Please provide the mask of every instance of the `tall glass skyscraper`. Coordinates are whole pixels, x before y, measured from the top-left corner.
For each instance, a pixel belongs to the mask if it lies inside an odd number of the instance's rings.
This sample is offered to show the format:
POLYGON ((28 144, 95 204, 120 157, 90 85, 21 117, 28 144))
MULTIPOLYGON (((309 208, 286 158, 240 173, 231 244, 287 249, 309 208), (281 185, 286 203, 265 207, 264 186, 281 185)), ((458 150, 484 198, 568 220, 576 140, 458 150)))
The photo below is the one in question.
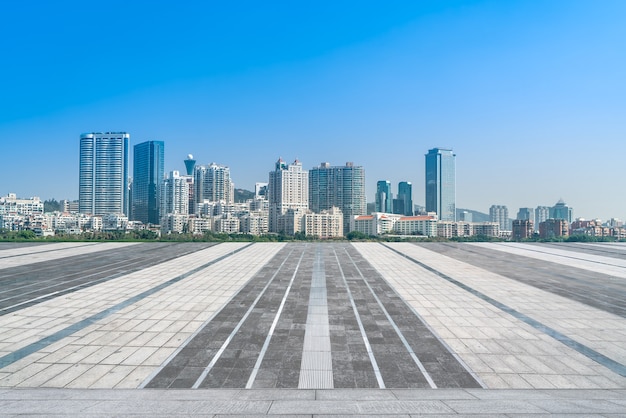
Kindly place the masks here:
POLYGON ((356 215, 366 215, 365 177, 363 166, 356 166, 350 161, 344 166, 332 166, 328 163, 323 163, 309 171, 309 209, 319 214, 323 210, 329 210, 333 207, 339 208, 343 214, 344 235, 350 232, 350 220, 356 215))
POLYGON ((436 212, 440 220, 449 221, 456 221, 456 212, 455 159, 456 155, 450 149, 432 148, 425 156, 425 200, 427 212, 436 212))
POLYGON ((391 190, 391 183, 386 180, 381 180, 377 182, 377 189, 375 199, 375 208, 376 212, 392 213, 392 208, 393 200, 391 190))
POLYGON ((403 181, 398 184, 398 192, 397 199, 400 203, 400 214, 407 216, 413 215, 412 189, 412 183, 410 182, 403 181))
POLYGON ((164 141, 147 141, 134 146, 133 151, 132 215, 132 220, 140 221, 145 224, 160 224, 161 187, 164 177, 164 141))
POLYGON ((108 132, 104 133, 89 133, 81 134, 80 141, 79 168, 79 212, 97 215, 112 214, 128 214, 128 152, 129 134, 124 132, 108 132))

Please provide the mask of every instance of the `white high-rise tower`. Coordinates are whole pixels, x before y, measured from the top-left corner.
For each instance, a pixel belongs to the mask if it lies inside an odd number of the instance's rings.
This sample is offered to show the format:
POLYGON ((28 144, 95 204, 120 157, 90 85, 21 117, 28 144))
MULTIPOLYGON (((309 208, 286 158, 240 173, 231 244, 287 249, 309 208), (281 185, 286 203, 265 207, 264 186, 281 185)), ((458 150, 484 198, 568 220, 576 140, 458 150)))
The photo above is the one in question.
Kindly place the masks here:
POLYGON ((288 210, 299 210, 306 211, 308 208, 308 171, 302 169, 302 164, 296 159, 293 164, 287 165, 281 158, 276 162, 275 169, 269 173, 268 193, 269 209, 269 232, 281 232, 279 228, 279 217, 286 214, 288 210))
POLYGON ((81 134, 80 141, 79 178, 79 212, 97 215, 110 214, 128 214, 128 154, 129 134, 124 132, 108 132, 104 133, 89 133, 81 134))

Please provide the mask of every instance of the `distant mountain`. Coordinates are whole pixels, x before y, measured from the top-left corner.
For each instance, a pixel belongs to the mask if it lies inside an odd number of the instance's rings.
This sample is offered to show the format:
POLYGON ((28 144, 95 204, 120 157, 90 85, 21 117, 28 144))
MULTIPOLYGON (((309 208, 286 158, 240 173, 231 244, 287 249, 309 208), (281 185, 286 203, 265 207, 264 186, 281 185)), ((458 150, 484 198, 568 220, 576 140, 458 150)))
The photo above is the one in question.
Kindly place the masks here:
POLYGON ((234 188, 234 199, 235 203, 243 203, 250 199, 254 198, 255 194, 254 192, 243 189, 234 188))

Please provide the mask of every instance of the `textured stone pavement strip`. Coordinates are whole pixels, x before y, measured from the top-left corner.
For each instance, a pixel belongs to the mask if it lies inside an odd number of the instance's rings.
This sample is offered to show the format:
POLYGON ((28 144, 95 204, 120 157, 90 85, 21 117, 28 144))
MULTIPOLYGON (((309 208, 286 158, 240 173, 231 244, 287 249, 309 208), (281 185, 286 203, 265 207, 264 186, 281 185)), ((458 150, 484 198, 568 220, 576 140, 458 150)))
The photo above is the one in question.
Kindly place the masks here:
MULTIPOLYGON (((57 313, 58 318, 71 323, 86 315, 108 308, 119 301, 183 273, 203 265, 212 260, 227 256, 223 261, 200 271, 165 289, 130 305, 0 370, 11 373, 0 380, 0 386, 107 387, 136 387, 189 336, 236 292, 243 283, 246 269, 251 274, 264 263, 268 254, 275 251, 276 245, 253 247, 228 257, 233 251, 246 246, 241 244, 221 244, 161 265, 159 270, 148 269, 86 289, 87 295, 76 296, 80 291, 67 295, 63 298, 82 303, 81 309, 68 309, 68 300, 52 300, 23 310, 0 318, 0 323, 7 318, 18 316, 23 321, 13 321, 8 329, 29 329, 29 324, 21 322, 34 319, 26 311, 35 311, 43 316, 46 312, 46 306, 54 302, 66 308, 49 310, 57 313), (106 297, 105 305, 94 304, 92 294, 106 297), (110 283, 120 280, 116 286, 110 283)), ((15 344, 6 348, 14 352, 19 346, 15 344)), ((41 329, 39 339, 45 330, 41 329)))
POLYGON ((84 243, 86 242, 68 243, 63 242, 59 243, 5 243, 0 243, 0 259, 26 255, 31 254, 52 252, 71 248, 96 245, 99 243, 84 243))
POLYGON ((496 250, 485 246, 480 247, 455 243, 427 243, 420 246, 443 255, 535 287, 626 318, 626 287, 623 280, 618 280, 614 277, 561 264, 496 250))
POLYGON ((390 289, 365 260, 346 244, 293 244, 274 257, 219 314, 186 345, 146 386, 152 388, 283 387, 287 388, 308 387, 325 388, 334 386, 336 381, 338 387, 379 387, 371 357, 365 355, 364 337, 360 331, 347 330, 339 323, 345 315, 336 308, 347 305, 347 300, 327 298, 327 291, 349 286, 362 324, 386 387, 480 387, 471 375, 423 324, 416 324, 416 319, 409 307, 390 289), (423 357, 424 369, 418 357, 423 357), (339 262, 338 268, 330 268, 339 262))
MULTIPOLYGON (((384 247, 367 244, 354 244, 364 257, 379 271, 440 337, 480 378, 489 388, 622 388, 626 386, 626 379, 587 357, 571 349, 545 333, 531 327, 518 319, 384 247)), ((592 348, 613 353, 618 361, 620 349, 626 345, 615 341, 624 339, 624 319, 551 294, 475 267, 446 257, 413 244, 389 244, 394 248, 455 279, 529 315, 573 337, 581 336, 580 328, 584 322, 591 330, 605 339, 596 341, 592 348), (613 328, 611 332, 598 331, 597 323, 613 328)))
POLYGON ((363 312, 364 324, 375 355, 378 360, 386 387, 479 387, 481 386, 424 324, 416 317, 411 309, 392 289, 368 261, 351 246, 345 245, 343 249, 342 265, 345 273, 351 277, 350 284, 357 296, 359 310, 363 312))
POLYGON ((198 416, 214 417, 247 416, 329 417, 338 416, 412 416, 446 417, 450 416, 481 417, 530 417, 557 416, 580 417, 624 417, 626 405, 626 390, 522 390, 446 389, 377 390, 347 389, 321 390, 255 390, 203 389, 190 391, 170 390, 87 390, 14 389, 0 391, 0 417, 27 416, 144 416, 149 417, 198 416))
POLYGON ((129 248, 103 247, 106 251, 81 255, 0 270, 0 315, 42 302, 46 300, 112 279, 154 265, 165 262, 214 245, 210 243, 143 243, 129 248))

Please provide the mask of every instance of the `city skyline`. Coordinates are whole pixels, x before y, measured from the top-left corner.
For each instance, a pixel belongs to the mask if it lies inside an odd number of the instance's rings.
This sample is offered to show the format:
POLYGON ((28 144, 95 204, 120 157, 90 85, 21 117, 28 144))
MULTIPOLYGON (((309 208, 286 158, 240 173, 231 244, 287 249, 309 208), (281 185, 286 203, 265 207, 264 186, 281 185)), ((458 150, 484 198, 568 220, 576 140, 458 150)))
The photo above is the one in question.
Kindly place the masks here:
POLYGON ((256 182, 267 182, 267 173, 279 155, 288 160, 300 159, 307 170, 325 161, 337 166, 351 160, 366 170, 366 201, 373 202, 377 179, 412 182, 414 203, 424 205, 424 152, 434 147, 453 148, 457 156, 457 207, 487 212, 492 204, 506 204, 512 212, 521 207, 552 206, 561 198, 575 209, 574 218, 626 218, 626 198, 622 190, 626 97, 623 15, 626 5, 618 1, 595 3, 582 1, 524 2, 459 1, 406 3, 382 9, 373 3, 317 4, 315 8, 269 5, 240 8, 192 3, 175 8, 111 2, 104 6, 69 1, 33 8, 17 3, 2 6, 8 19, 0 34, 15 41, 2 47, 8 65, 0 69, 3 97, 0 114, 3 162, 0 166, 0 193, 73 200, 78 198, 77 136, 82 132, 129 131, 132 146, 150 140, 166 141, 165 171, 184 171, 183 159, 191 152, 201 166, 213 162, 230 166, 235 185, 252 191, 256 182), (92 31, 93 16, 118 23, 124 31, 92 31), (85 67, 94 57, 98 63, 85 67))

